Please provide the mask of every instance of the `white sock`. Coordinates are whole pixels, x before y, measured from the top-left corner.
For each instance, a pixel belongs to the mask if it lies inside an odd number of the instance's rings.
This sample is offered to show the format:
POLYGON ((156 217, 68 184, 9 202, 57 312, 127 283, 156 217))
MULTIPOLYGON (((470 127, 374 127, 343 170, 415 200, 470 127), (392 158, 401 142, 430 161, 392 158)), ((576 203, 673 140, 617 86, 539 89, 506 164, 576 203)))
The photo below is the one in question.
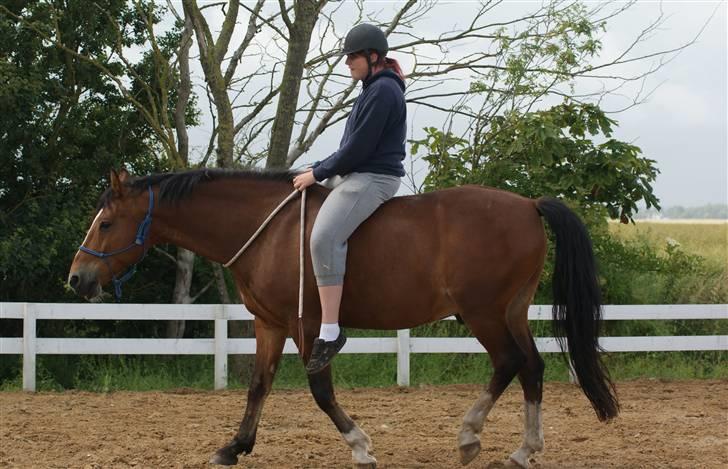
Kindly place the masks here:
POLYGON ((320 338, 328 342, 336 340, 339 336, 340 330, 338 323, 330 323, 332 324, 325 323, 321 323, 319 338, 320 338))

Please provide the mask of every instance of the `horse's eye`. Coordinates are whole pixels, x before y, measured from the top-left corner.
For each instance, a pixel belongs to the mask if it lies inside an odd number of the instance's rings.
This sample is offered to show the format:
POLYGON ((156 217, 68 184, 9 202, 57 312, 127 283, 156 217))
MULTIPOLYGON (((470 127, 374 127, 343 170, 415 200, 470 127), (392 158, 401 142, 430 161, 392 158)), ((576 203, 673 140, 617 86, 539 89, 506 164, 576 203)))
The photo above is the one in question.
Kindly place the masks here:
POLYGON ((105 231, 109 229, 112 223, 107 221, 102 221, 100 225, 100 229, 103 231, 105 231))

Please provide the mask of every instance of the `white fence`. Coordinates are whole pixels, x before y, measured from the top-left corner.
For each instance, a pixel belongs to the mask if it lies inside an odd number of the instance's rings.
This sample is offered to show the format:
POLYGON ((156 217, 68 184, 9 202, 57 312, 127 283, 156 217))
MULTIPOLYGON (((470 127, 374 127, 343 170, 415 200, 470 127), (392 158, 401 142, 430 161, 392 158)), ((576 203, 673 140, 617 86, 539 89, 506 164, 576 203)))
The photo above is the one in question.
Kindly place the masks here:
MULTIPOLYGON (((224 389, 227 383, 227 354, 255 354, 255 339, 228 339, 228 320, 250 320, 254 317, 241 305, 111 304, 4 303, 0 303, 0 319, 24 319, 23 338, 0 337, 0 354, 23 354, 23 390, 35 391, 36 365, 36 354, 156 355, 214 355, 214 384, 216 389, 224 389), (213 338, 193 339, 37 338, 35 321, 60 319, 88 320, 210 320, 215 322, 213 338)), ((408 330, 399 330, 396 337, 350 338, 341 353, 397 353, 397 383, 402 386, 409 385, 410 353, 484 353, 483 347, 473 338, 411 338, 408 330)), ((704 336, 666 336, 604 337, 599 342, 606 351, 617 352, 728 350, 728 335, 704 336)), ((604 320, 629 320, 728 319, 728 304, 716 305, 609 305, 604 307, 604 320)), ((551 305, 529 307, 529 320, 551 320, 551 305)), ((555 338, 535 338, 540 352, 558 352, 559 348, 555 338)), ((292 340, 287 338, 283 353, 296 354, 297 350, 292 340)))

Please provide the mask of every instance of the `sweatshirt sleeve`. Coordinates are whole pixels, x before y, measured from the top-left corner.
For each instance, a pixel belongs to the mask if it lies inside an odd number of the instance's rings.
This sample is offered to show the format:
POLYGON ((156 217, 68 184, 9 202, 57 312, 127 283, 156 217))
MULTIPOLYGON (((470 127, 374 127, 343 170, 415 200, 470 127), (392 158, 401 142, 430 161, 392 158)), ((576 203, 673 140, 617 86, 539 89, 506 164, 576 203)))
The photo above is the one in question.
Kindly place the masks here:
POLYGON ((395 99, 394 92, 386 87, 381 87, 367 97, 366 101, 362 102, 358 117, 347 141, 334 153, 314 167, 313 171, 314 177, 318 182, 335 175, 345 175, 362 163, 375 149, 383 132, 395 99))

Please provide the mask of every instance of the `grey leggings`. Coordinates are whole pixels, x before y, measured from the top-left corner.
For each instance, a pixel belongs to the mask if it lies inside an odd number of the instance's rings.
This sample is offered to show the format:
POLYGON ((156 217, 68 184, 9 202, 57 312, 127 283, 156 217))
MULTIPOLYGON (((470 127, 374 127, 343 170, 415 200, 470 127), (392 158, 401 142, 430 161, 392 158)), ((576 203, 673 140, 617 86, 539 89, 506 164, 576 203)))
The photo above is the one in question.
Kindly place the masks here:
POLYGON ((333 189, 320 208, 314 224, 311 236, 311 250, 314 272, 318 286, 343 285, 347 250, 347 241, 357 227, 373 213, 380 205, 394 196, 399 188, 401 182, 399 177, 372 173, 350 173, 343 177, 335 176, 324 181, 323 185, 333 189))

